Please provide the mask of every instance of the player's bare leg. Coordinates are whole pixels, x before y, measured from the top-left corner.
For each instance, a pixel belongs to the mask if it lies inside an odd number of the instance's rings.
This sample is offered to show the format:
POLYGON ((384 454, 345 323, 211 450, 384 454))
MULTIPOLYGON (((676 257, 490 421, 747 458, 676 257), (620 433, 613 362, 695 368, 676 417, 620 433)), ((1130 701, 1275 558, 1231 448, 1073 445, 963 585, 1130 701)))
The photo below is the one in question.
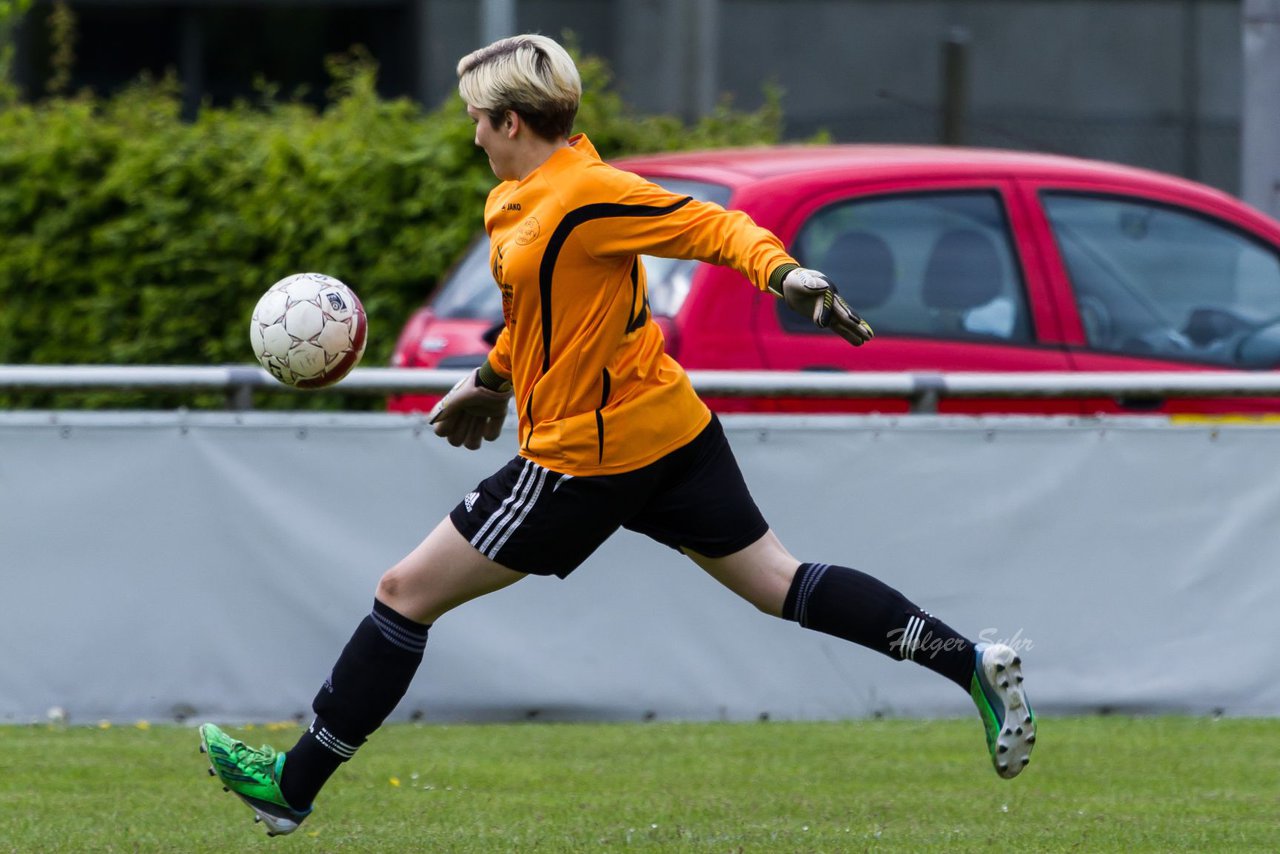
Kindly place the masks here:
POLYGON ((771 529, 756 542, 729 556, 720 558, 709 558, 687 549, 685 553, 700 567, 719 582, 766 614, 780 617, 800 561, 790 554, 771 529))
POLYGON ((849 640, 897 659, 912 660, 951 679, 970 694, 982 718, 993 766, 1001 777, 1013 778, 1028 764, 1035 741, 1035 717, 1025 693, 1020 659, 1010 647, 997 644, 974 644, 888 586, 858 570, 826 564, 801 563, 788 552, 771 530, 755 542, 730 556, 711 558, 686 550, 689 557, 715 579, 765 613, 799 622, 802 626, 849 640))
POLYGON ((254 748, 234 739, 210 723, 201 727, 201 750, 209 754, 212 774, 254 810, 255 820, 265 822, 269 835, 290 834, 311 812, 312 800, 327 780, 381 724, 403 696, 421 661, 430 624, 448 611, 472 599, 514 583, 525 576, 498 564, 478 553, 446 518, 410 553, 384 574, 378 585, 372 612, 359 625, 312 704, 317 716, 292 750, 282 754, 269 747, 254 748))
POLYGON ((376 598, 399 613, 417 622, 430 625, 448 611, 470 600, 513 584, 523 578, 524 574, 508 569, 480 554, 456 529, 447 516, 419 545, 384 574, 377 587, 376 598))

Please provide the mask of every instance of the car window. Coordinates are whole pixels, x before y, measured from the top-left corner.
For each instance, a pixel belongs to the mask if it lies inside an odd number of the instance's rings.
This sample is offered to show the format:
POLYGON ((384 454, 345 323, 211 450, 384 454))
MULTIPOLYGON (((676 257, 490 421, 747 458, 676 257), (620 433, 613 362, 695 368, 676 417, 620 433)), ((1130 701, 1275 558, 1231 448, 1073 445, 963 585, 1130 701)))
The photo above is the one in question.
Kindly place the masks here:
MULTIPOLYGON (((432 300, 432 309, 438 318, 479 319, 495 322, 502 320, 500 291, 495 285, 489 267, 489 242, 483 232, 443 282, 432 300)), ((654 314, 672 316, 678 311, 687 295, 697 262, 687 260, 641 256, 646 271, 650 309, 654 314)), ((653 178, 655 182, 672 192, 725 206, 730 198, 730 188, 721 185, 677 179, 653 178)))
MULTIPOLYGON (((1031 334, 1025 292, 1000 198, 992 191, 967 191, 866 198, 830 206, 817 211, 801 228, 794 250, 798 262, 827 274, 856 312, 862 313, 878 333, 987 341, 1028 341, 1031 334)), ((779 317, 785 329, 797 332, 816 332, 810 320, 791 311, 779 300, 779 317)))
POLYGON ((1133 199, 1061 193, 1044 193, 1044 205, 1070 277, 1089 347, 1099 350, 1134 355, 1187 359, 1234 367, 1271 367, 1280 362, 1280 258, 1275 250, 1222 223, 1183 210, 1133 199))
POLYGON ((440 318, 480 319, 496 322, 502 320, 501 293, 495 283, 489 268, 490 246, 486 235, 482 234, 474 241, 461 260, 448 275, 436 293, 432 303, 433 312, 440 318))

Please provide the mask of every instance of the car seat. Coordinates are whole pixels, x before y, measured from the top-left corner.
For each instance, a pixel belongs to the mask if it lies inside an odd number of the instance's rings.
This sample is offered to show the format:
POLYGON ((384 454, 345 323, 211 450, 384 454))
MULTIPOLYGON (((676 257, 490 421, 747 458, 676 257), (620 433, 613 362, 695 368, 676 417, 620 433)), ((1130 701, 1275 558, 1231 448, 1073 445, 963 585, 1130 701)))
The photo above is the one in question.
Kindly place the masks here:
POLYGON ((942 335, 965 335, 973 333, 965 324, 966 315, 1000 297, 1003 292, 1003 271, 997 249, 991 238, 982 232, 971 228, 955 228, 942 233, 934 244, 927 262, 922 281, 922 300, 930 314, 933 332, 942 335))
POLYGON ((830 277, 842 296, 857 313, 877 309, 888 301, 893 291, 896 275, 894 257, 888 245, 881 237, 866 231, 859 230, 846 232, 837 237, 822 255, 816 268, 830 277))

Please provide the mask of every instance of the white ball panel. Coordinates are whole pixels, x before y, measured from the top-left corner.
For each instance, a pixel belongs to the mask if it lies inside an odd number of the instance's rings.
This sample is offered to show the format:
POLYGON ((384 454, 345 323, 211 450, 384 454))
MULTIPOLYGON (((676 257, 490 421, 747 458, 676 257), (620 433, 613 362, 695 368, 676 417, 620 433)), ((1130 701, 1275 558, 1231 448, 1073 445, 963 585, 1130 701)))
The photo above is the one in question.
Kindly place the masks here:
POLYGON ((268 355, 282 360, 286 358, 290 348, 293 344, 293 340, 281 322, 267 327, 262 330, 263 350, 268 355))
POLYGON ((351 348, 351 324, 342 321, 329 319, 325 324, 319 335, 314 339, 317 344, 324 349, 331 359, 335 358, 351 348))
MULTIPOLYGON (((309 340, 320 333, 325 323, 325 317, 318 304, 314 302, 308 301, 295 303, 286 311, 284 319, 284 326, 290 335, 297 339, 304 340, 309 340)), ((292 288, 290 294, 294 293, 292 288)))
POLYGON ((307 342, 301 342, 290 351, 288 361, 289 368, 300 378, 309 379, 320 375, 324 370, 327 362, 325 352, 320 346, 307 342))
POLYGON ((263 327, 255 318, 251 321, 249 334, 252 351, 257 359, 261 361, 265 352, 265 346, 263 336, 263 327))
POLYGON ((289 295, 290 303, 307 301, 314 302, 325 285, 311 277, 299 277, 283 290, 289 295))
POLYGON ((272 285, 269 291, 273 291, 286 289, 298 281, 305 280, 309 275, 305 273, 299 273, 297 274, 292 274, 281 279, 272 285))
POLYGON ((288 295, 286 291, 268 291, 259 301, 252 316, 265 326, 276 322, 283 316, 288 303, 288 295))

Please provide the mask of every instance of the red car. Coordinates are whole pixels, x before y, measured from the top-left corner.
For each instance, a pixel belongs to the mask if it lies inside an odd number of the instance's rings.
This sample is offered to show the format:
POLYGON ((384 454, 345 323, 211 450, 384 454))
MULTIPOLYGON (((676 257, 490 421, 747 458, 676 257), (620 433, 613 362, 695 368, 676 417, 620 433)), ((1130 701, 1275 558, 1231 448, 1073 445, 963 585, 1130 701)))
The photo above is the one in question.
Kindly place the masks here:
MULTIPOLYGON (((1043 154, 933 147, 849 145, 725 150, 634 157, 616 162, 673 190, 742 210, 781 238, 800 263, 826 272, 878 333, 874 343, 857 349, 789 311, 781 300, 756 290, 732 269, 648 257, 650 311, 666 333, 667 349, 688 369, 847 371, 1114 371, 1272 370, 1280 363, 1280 224, 1224 193, 1183 179, 1130 167, 1043 154)), ((397 345, 394 365, 446 368, 478 365, 501 323, 499 294, 488 273, 488 243, 481 236, 428 304, 410 319, 397 345)), ((942 400, 943 412, 1214 412, 1280 408, 1279 402, 1185 399, 1131 405, 1115 400, 942 400)), ((709 400, 720 411, 906 411, 903 400, 769 399, 709 400)), ((435 398, 403 396, 391 400, 393 411, 427 409, 435 398)))

